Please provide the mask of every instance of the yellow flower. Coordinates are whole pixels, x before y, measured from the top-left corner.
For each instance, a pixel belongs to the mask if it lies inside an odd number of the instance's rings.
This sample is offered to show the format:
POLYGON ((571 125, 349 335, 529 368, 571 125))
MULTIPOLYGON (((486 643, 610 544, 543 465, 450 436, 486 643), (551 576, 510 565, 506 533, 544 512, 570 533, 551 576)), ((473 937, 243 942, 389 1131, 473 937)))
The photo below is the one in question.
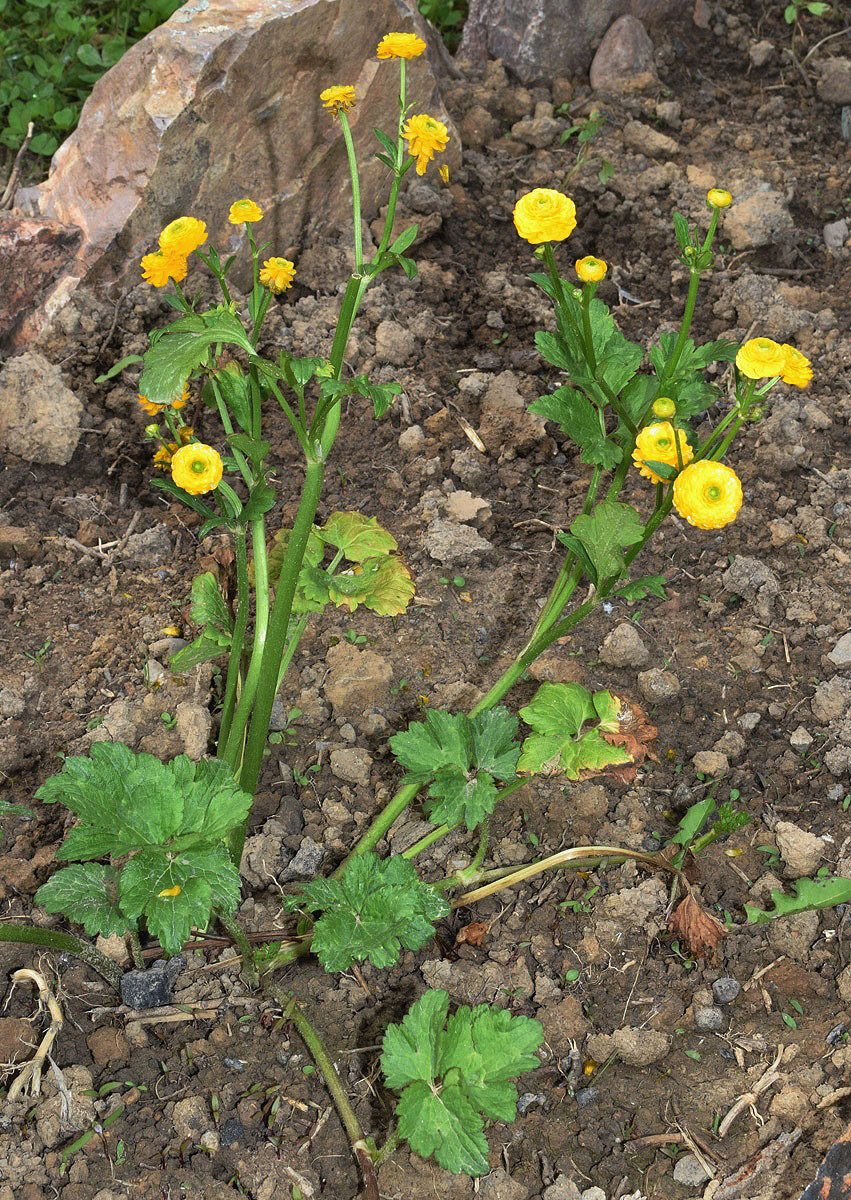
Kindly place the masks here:
POLYGON ((698 528, 708 530, 721 528, 734 520, 742 505, 742 486, 735 472, 729 466, 710 460, 702 460, 687 467, 677 476, 673 486, 673 503, 677 512, 692 525, 698 528))
POLYGON ((259 275, 260 281, 275 294, 279 294, 292 286, 296 270, 292 262, 282 257, 274 257, 265 261, 259 275))
POLYGON ((193 217, 179 217, 164 228, 159 237, 159 247, 165 253, 186 257, 193 252, 207 240, 207 230, 204 222, 193 217))
POLYGON ((667 419, 675 415, 676 411, 676 406, 673 400, 668 397, 659 397, 653 402, 652 411, 655 416, 663 419, 667 419))
POLYGON ((184 388, 181 396, 175 399, 168 405, 155 404, 148 401, 146 396, 140 393, 138 396, 138 402, 145 412, 151 415, 159 415, 163 409, 170 406, 174 410, 178 410, 184 407, 189 399, 189 387, 187 382, 184 388))
POLYGON ((154 455, 153 460, 154 467, 160 469, 168 469, 171 463, 172 457, 179 448, 177 443, 168 443, 159 448, 154 455))
POLYGON ((194 435, 194 428, 185 424, 179 431, 179 436, 181 444, 184 445, 190 443, 194 435))
POLYGON ((441 180, 444 185, 448 185, 450 177, 450 169, 448 165, 443 164, 438 167, 438 173, 441 180))
POLYGON ((783 346, 768 338, 762 337, 748 340, 740 348, 735 358, 736 365, 743 374, 752 379, 768 378, 781 375, 786 365, 787 359, 783 346))
POLYGON ((376 54, 379 59, 399 58, 410 59, 420 56, 426 49, 426 42, 416 35, 409 33, 389 33, 382 38, 377 48, 376 54))
POLYGON ((604 278, 607 272, 607 262, 589 255, 575 262, 575 268, 578 278, 584 283, 599 282, 604 278))
POLYGON ((780 376, 783 382, 797 387, 806 388, 812 380, 813 374, 810 362, 800 351, 788 344, 783 344, 782 349, 785 355, 785 364, 780 376))
POLYGON ((192 443, 175 450, 171 462, 171 471, 173 482, 192 495, 200 495, 215 490, 221 481, 223 472, 223 466, 221 458, 215 449, 203 443, 192 443))
POLYGON ((514 223, 518 234, 532 244, 563 240, 572 233, 576 225, 576 211, 574 202, 567 195, 551 189, 537 188, 521 197, 514 207, 514 223))
POLYGON ((342 111, 346 111, 354 107, 356 100, 354 87, 349 85, 338 85, 329 87, 320 93, 320 98, 325 108, 337 115, 342 111))
POLYGON ((263 216, 263 210, 253 201, 248 198, 244 198, 233 203, 230 207, 228 219, 231 224, 239 224, 255 222, 261 220, 263 216))
MULTIPOLYGON (((634 463, 641 475, 655 483, 660 483, 665 481, 647 465, 647 461, 665 463, 676 469, 679 467, 675 438, 675 431, 670 422, 666 421, 645 427, 640 431, 636 439, 636 445, 632 455, 634 463)), ((684 466, 693 460, 693 451, 687 440, 683 430, 676 430, 676 437, 679 444, 681 458, 684 466)))
POLYGON ((707 202, 709 206, 718 209, 725 208, 731 205, 733 197, 729 191, 717 188, 712 188, 707 193, 707 202))
POLYGON ((447 127, 441 122, 426 114, 419 114, 410 117, 403 127, 403 135, 408 144, 409 154, 417 159, 416 172, 419 176, 424 174, 428 163, 435 154, 445 150, 449 137, 447 127))
POLYGON ((187 271, 187 265, 186 258, 180 255, 162 251, 158 251, 145 255, 141 260, 142 276, 144 281, 158 288, 165 287, 171 277, 176 283, 181 281, 185 278, 187 271))

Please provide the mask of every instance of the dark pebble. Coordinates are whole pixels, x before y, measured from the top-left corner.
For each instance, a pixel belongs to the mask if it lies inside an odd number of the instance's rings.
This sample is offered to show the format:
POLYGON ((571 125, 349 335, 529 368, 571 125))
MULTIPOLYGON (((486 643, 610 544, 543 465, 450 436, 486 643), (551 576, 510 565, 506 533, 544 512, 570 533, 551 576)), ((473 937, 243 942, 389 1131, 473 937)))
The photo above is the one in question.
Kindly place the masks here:
POLYGON ((223 1063, 225 1067, 236 1072, 243 1072, 246 1066, 246 1062, 238 1058, 230 1057, 223 1057, 223 1063))
POLYGON ((174 984, 180 971, 185 964, 185 959, 179 955, 167 961, 159 960, 145 971, 135 970, 125 973, 121 980, 120 987, 122 1002, 129 1007, 137 1009, 147 1009, 164 1006, 171 1003, 174 984))
POLYGON ((721 977, 713 982, 712 987, 713 996, 717 1004, 725 1004, 732 1003, 739 995, 741 991, 741 985, 737 980, 731 977, 721 977))
POLYGON ((228 1118, 222 1125, 219 1131, 220 1141, 223 1146, 230 1146, 243 1139, 245 1135, 245 1131, 241 1122, 235 1118, 228 1118))
POLYGON ((828 1032, 825 1038, 826 1043, 831 1046, 837 1045, 842 1039, 846 1032, 846 1027, 845 1023, 839 1023, 828 1032))
POLYGON ((598 1090, 594 1086, 576 1091, 575 1097, 578 1107, 583 1108, 592 1105, 598 1098, 598 1090))

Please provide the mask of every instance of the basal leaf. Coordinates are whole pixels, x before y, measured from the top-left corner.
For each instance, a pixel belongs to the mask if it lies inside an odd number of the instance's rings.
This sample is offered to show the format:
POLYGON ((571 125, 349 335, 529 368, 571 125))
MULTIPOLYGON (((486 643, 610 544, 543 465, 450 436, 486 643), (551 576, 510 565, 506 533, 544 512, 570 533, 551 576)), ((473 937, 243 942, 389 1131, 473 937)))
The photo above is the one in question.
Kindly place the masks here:
POLYGON ((613 594, 618 598, 631 602, 642 600, 649 595, 654 595, 665 601, 668 597, 665 588, 666 580, 664 576, 643 576, 619 586, 613 594))
POLYGON ((570 527, 571 532, 583 545, 596 570, 598 584, 619 575, 624 568, 623 551, 641 541, 644 533, 644 527, 636 510, 629 505, 617 501, 606 499, 596 506, 590 514, 582 514, 574 520, 570 527))
POLYGON ((457 1084, 445 1085, 437 1095, 427 1083, 417 1081, 405 1088, 396 1107, 399 1135, 407 1140, 416 1153, 425 1158, 432 1155, 440 1166, 454 1174, 466 1174, 473 1177, 484 1175, 490 1171, 482 1120, 457 1084))
MULTIPOLYGON (((271 587, 277 586, 289 541, 290 529, 282 529, 275 533, 267 553, 269 581, 271 587)), ((322 540, 314 529, 309 535, 303 561, 305 565, 315 566, 321 563, 325 552, 322 540)), ((250 580, 254 583, 253 563, 249 570, 250 580)))
POLYGON ((472 759, 477 769, 484 769, 500 780, 507 781, 513 778, 519 749, 516 739, 519 722, 506 708, 499 706, 472 717, 472 759))
POLYGON ((100 864, 87 862, 63 868, 53 874, 49 880, 39 888, 34 898, 48 913, 61 913, 71 921, 81 925, 89 936, 123 934, 129 929, 132 923, 119 909, 117 894, 117 872, 111 868, 100 864))
POLYGON ((597 772, 610 765, 632 761, 631 756, 619 746, 612 745, 604 739, 600 731, 611 724, 614 699, 608 692, 593 695, 579 684, 543 683, 528 707, 520 709, 520 715, 535 731, 525 739, 517 768, 518 774, 563 774, 572 779, 578 779, 586 772, 597 772), (588 729, 583 728, 589 722, 593 723, 588 729))
POLYGON ((184 797, 183 817, 176 834, 183 837, 190 833, 207 842, 214 844, 222 840, 247 817, 252 805, 252 797, 240 789, 231 770, 223 761, 215 759, 193 762, 183 755, 168 765, 175 775, 179 766, 191 770, 193 778, 183 783, 184 797))
POLYGON ((151 899, 145 907, 145 920, 149 931, 158 941, 164 952, 169 956, 178 954, 189 937, 193 928, 204 931, 209 921, 212 907, 209 885, 203 879, 193 878, 188 880, 177 895, 162 895, 151 899))
POLYGON ((171 671, 177 673, 187 673, 199 664, 216 659, 228 651, 232 642, 229 635, 219 634, 214 631, 214 637, 203 633, 186 646, 177 651, 169 660, 168 665, 171 671))
POLYGON ((805 878, 796 880, 793 885, 796 894, 792 895, 775 888, 771 891, 772 909, 764 910, 752 905, 745 905, 747 920, 754 924, 762 924, 781 916, 831 907, 839 904, 851 902, 851 879, 839 877, 811 879, 805 878))
POLYGON ((357 512, 338 512, 331 513, 325 524, 316 530, 317 536, 327 543, 343 551, 345 558, 352 562, 359 563, 397 550, 398 546, 394 537, 380 526, 376 518, 366 516, 357 512))
POLYGON ((585 722, 593 719, 595 715, 592 692, 576 683, 561 684, 545 682, 538 689, 530 704, 520 710, 520 716, 537 734, 574 737, 585 722))
POLYGON ((404 613, 415 593, 415 584, 410 572, 402 560, 398 555, 392 555, 381 560, 377 571, 372 581, 371 591, 363 598, 363 605, 381 616, 395 616, 404 613))
POLYGON ((498 796, 498 792, 491 774, 483 770, 464 773, 455 768, 441 768, 431 782, 424 808, 429 820, 436 825, 445 824, 449 825, 464 824, 471 830, 475 829, 494 809, 498 796))
POLYGON ((469 718, 462 714, 451 714, 435 708, 427 712, 424 722, 414 722, 410 724, 408 730, 393 736, 388 742, 398 762, 407 770, 410 781, 423 782, 445 767, 454 767, 464 772, 470 767, 472 748, 472 730, 469 718))
POLYGON ((431 1080, 439 1075, 438 1059, 449 1003, 448 994, 442 990, 428 989, 411 1007, 400 1024, 391 1024, 384 1035, 381 1065, 388 1087, 397 1090, 416 1080, 431 1080))
POLYGON ((441 1074, 454 1067, 462 1074, 464 1091, 476 1109, 492 1119, 511 1121, 516 1115, 517 1089, 508 1081, 520 1074, 541 1065, 535 1053, 543 1039, 543 1028, 539 1021, 512 1015, 507 1011, 484 1004, 472 1009, 462 1008, 449 1018, 440 1061, 441 1074))

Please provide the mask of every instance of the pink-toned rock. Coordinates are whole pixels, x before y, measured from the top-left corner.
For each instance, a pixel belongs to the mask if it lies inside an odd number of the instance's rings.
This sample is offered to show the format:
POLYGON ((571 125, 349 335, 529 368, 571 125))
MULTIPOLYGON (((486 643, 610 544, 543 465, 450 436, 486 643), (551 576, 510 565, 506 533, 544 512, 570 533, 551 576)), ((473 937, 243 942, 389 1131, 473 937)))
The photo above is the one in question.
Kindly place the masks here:
POLYGON ((479 60, 498 57, 525 83, 551 80, 555 74, 568 75, 586 72, 592 59, 593 48, 615 18, 628 14, 650 25, 668 18, 683 10, 682 0, 471 0, 460 50, 462 56, 479 60))
POLYGON ((35 306, 73 260, 81 239, 81 232, 79 228, 41 217, 27 217, 12 213, 1 213, 0 218, 0 350, 10 348, 13 335, 24 314, 35 306))
MULTIPOLYGON (((365 215, 370 217, 387 188, 387 170, 375 161, 373 126, 393 129, 397 110, 398 66, 375 59, 375 47, 385 30, 413 30, 432 37, 408 0, 373 0, 366 13, 362 0, 206 0, 181 7, 169 20, 131 48, 95 85, 75 131, 55 154, 49 179, 40 187, 40 213, 81 228, 83 238, 72 274, 90 285, 126 286, 140 281, 139 257, 156 247, 157 233, 176 216, 191 214, 206 221, 211 242, 221 252, 233 251, 244 236, 242 228, 228 224, 227 215, 231 202, 248 195, 266 211, 259 238, 273 240, 269 253, 292 255, 311 225, 335 231, 352 218, 344 144, 338 123, 320 106, 319 91, 333 84, 354 84, 359 101, 349 115, 362 169, 361 184, 365 215)), ((408 63, 408 102, 448 123, 427 54, 408 63)), ((458 154, 457 144, 450 143, 449 159, 458 154)))
POLYGON ((620 85, 626 80, 655 72, 653 44, 642 22, 629 13, 618 18, 607 31, 595 55, 590 68, 590 80, 592 88, 598 90, 620 85))

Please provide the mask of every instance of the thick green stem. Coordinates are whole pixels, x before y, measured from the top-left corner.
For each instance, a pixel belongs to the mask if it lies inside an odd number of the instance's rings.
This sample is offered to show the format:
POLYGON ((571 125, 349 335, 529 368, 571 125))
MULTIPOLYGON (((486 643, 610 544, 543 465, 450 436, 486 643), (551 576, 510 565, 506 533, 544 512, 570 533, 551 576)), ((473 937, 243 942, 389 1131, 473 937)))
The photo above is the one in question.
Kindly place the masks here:
POLYGON ((281 1008, 283 1018, 293 1023, 321 1074, 346 1131, 363 1176, 366 1200, 379 1200, 378 1186, 371 1152, 366 1142, 363 1130, 335 1068, 317 1032, 296 1001, 294 996, 280 988, 270 987, 266 990, 281 1008))
POLYGON ((224 695, 218 743, 219 756, 227 743, 231 727, 236 700, 236 694, 242 667, 242 651, 247 624, 249 601, 249 591, 247 565, 246 534, 243 528, 234 531, 234 541, 237 581, 237 606, 235 615, 224 695))
POLYGON ((351 131, 345 111, 341 109, 339 113, 339 119, 345 143, 348 160, 352 190, 354 243, 355 255, 355 273, 361 275, 363 267, 363 256, 360 195, 359 180, 357 164, 351 131))
POLYGON ((259 977, 252 948, 243 930, 236 920, 220 910, 216 910, 217 919, 223 928, 233 941, 241 956, 241 973, 248 987, 254 988, 258 985, 259 977))
POLYGON ((260 517, 251 522, 255 591, 255 622, 253 646, 247 672, 233 717, 227 743, 218 753, 229 764, 235 775, 239 773, 244 739, 261 676, 262 666, 269 622, 269 592, 265 526, 264 519, 260 517))
POLYGON ((0 922, 0 942, 38 946, 47 949, 73 954, 78 957, 93 969, 115 989, 119 990, 123 972, 119 966, 89 943, 64 932, 37 927, 0 922))
POLYGON ((378 262, 389 245, 395 218, 395 211, 400 183, 404 173, 403 168, 404 149, 403 144, 403 130, 406 102, 406 64, 404 59, 400 57, 400 77, 399 110, 397 133, 396 162, 394 168, 394 175, 389 196, 384 228, 377 253, 374 262, 378 262))

